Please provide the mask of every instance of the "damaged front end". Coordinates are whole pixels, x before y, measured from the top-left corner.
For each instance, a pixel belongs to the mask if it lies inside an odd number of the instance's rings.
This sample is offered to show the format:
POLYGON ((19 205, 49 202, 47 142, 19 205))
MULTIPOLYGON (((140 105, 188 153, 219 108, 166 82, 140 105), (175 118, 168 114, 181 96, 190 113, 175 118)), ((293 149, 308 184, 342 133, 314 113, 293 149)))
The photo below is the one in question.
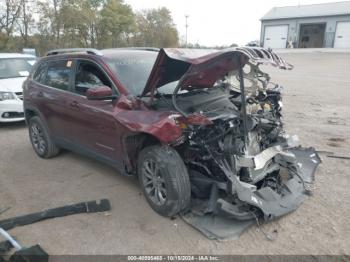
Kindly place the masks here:
POLYGON ((189 171, 190 176, 192 197, 191 210, 183 215, 183 218, 210 238, 224 239, 230 237, 238 236, 240 232, 259 218, 270 220, 288 213, 296 209, 310 192, 310 185, 313 181, 316 168, 321 161, 314 148, 299 147, 297 136, 289 136, 284 132, 281 112, 282 108, 282 87, 271 83, 269 75, 260 70, 259 64, 271 64, 282 69, 292 69, 290 65, 271 51, 260 48, 239 48, 225 52, 215 57, 211 56, 197 63, 193 60, 186 72, 178 82, 172 95, 161 93, 161 87, 154 95, 153 110, 175 110, 181 114, 175 119, 182 130, 182 137, 173 144, 182 157, 189 171))

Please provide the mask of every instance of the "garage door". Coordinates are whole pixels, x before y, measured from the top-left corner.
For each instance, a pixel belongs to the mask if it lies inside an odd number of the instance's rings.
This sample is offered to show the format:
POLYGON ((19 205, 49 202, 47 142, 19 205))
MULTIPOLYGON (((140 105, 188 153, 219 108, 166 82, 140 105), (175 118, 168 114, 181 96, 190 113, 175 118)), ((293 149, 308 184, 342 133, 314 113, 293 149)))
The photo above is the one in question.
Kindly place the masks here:
POLYGON ((266 26, 265 28, 264 41, 264 47, 267 48, 271 48, 275 49, 282 48, 286 48, 287 39, 288 35, 288 27, 287 25, 284 25, 280 26, 266 26))
POLYGON ((350 22, 338 22, 336 32, 334 46, 336 48, 350 48, 350 22))

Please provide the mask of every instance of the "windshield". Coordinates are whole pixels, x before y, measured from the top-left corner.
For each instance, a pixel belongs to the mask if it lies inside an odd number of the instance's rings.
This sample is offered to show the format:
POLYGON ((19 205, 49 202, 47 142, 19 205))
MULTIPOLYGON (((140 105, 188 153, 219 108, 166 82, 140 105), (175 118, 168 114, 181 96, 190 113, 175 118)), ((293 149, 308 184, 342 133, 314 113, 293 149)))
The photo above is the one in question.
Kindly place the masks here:
POLYGON ((132 51, 119 54, 117 56, 108 58, 107 61, 112 71, 114 72, 125 88, 127 88, 133 95, 138 96, 142 93, 150 74, 158 54, 157 52, 145 51, 132 51))
POLYGON ((0 79, 10 78, 21 77, 27 77, 29 74, 34 63, 35 63, 35 59, 33 58, 7 58, 5 59, 0 59, 0 79))

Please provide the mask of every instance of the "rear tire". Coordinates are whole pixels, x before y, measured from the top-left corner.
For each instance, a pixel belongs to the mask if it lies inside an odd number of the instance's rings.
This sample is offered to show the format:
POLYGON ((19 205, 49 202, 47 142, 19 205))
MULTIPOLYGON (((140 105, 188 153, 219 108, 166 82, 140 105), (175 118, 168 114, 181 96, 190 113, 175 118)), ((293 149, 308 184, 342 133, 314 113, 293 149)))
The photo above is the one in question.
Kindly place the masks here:
POLYGON ((138 174, 140 183, 144 194, 151 207, 158 213, 163 216, 171 217, 188 208, 190 204, 191 193, 189 175, 186 167, 178 152, 169 146, 155 146, 147 147, 141 151, 138 160, 138 174))
POLYGON ((30 140, 34 150, 39 157, 47 159, 55 156, 59 153, 60 149, 56 146, 50 137, 48 132, 40 117, 36 116, 29 118, 29 124, 28 122, 29 130, 29 134, 30 140))

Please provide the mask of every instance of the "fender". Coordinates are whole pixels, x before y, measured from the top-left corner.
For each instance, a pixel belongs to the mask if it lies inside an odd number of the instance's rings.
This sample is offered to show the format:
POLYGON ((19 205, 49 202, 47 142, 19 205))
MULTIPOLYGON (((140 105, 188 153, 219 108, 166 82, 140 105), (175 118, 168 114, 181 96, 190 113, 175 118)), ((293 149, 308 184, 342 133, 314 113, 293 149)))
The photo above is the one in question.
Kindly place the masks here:
POLYGON ((132 132, 137 133, 145 133, 155 137, 163 144, 170 144, 178 139, 182 136, 182 129, 176 124, 175 118, 179 116, 178 113, 170 112, 162 112, 139 110, 120 110, 115 116, 118 121, 132 132))

